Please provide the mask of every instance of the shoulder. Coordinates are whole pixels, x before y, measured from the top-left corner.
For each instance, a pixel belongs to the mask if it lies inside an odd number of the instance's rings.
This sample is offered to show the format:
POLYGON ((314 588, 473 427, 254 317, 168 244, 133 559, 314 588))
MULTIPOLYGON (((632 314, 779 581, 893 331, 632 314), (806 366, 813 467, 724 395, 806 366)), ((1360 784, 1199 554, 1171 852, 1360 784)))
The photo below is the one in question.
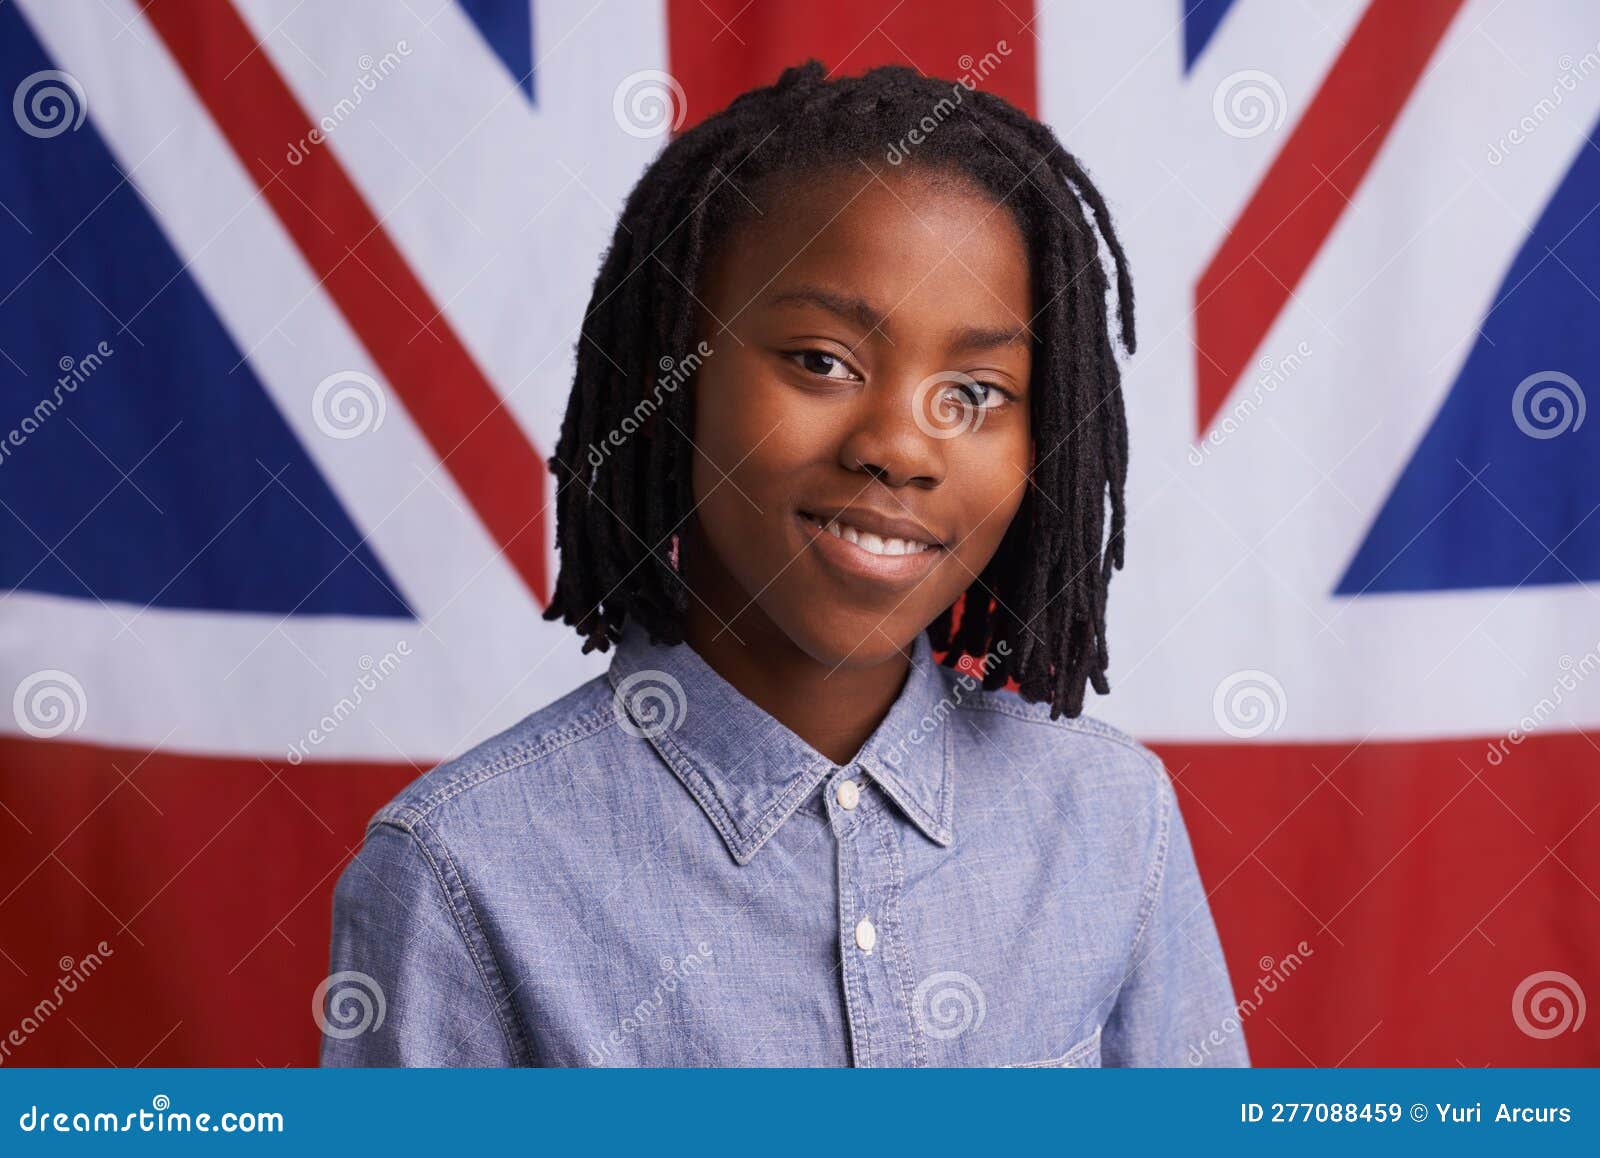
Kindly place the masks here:
POLYGON ((1030 702, 1011 689, 986 690, 952 672, 946 676, 956 708, 951 743, 966 750, 953 753, 958 767, 977 764, 1002 779, 1022 780, 1031 791, 1045 793, 1056 803, 1059 813, 1088 821, 1092 830, 1142 834, 1155 845, 1164 845, 1169 827, 1179 820, 1172 780, 1160 756, 1129 733, 1092 715, 1050 717, 1050 704, 1030 702))
POLYGON ((613 691, 603 672, 506 729, 415 779, 372 816, 368 828, 386 825, 411 831, 436 826, 458 809, 482 803, 491 808, 497 799, 525 793, 528 780, 562 776, 570 767, 572 758, 587 755, 590 748, 618 730, 613 691))
POLYGON ((1027 701, 1011 689, 986 690, 952 672, 945 678, 966 730, 980 733, 986 741, 1006 745, 1008 755, 1033 756, 1042 771, 1082 778, 1086 776, 1131 791, 1158 795, 1171 790, 1170 778, 1160 756, 1127 732, 1092 715, 1051 717, 1049 703, 1027 701))
POLYGON ((1158 754, 1125 731, 1091 715, 1051 718, 1049 704, 1028 702, 1011 689, 987 691, 975 686, 962 694, 951 738, 956 769, 969 769, 957 785, 957 796, 985 799, 979 813, 988 809, 1014 826, 1028 826, 1036 846, 1054 848, 1074 866, 1069 878, 1096 882, 1104 891, 1127 890, 1139 896, 1136 916, 1142 929, 1162 883, 1174 848, 1186 846, 1187 839, 1171 776, 1158 754))

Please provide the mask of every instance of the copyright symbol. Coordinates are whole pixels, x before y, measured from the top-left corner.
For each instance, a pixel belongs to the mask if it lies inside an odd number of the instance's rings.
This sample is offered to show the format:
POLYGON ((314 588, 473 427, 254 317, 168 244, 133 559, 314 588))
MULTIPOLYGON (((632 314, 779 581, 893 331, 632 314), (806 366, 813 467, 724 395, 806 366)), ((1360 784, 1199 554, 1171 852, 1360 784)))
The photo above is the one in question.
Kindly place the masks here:
POLYGON ((1410 1112, 1411 1118, 1416 1122, 1422 1122, 1426 1120, 1428 1116, 1428 1110, 1425 1104, 1419 1103, 1411 1105, 1410 1112))

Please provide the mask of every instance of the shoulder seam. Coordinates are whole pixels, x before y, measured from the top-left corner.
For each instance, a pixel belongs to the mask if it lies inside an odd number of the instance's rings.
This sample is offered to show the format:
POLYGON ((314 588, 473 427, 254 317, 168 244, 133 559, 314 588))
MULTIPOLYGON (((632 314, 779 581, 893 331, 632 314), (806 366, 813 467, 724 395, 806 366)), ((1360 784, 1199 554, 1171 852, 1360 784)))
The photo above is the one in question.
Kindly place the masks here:
POLYGON ((465 886, 443 841, 425 818, 418 816, 414 821, 395 818, 374 821, 372 827, 380 824, 405 833, 427 861, 444 897, 459 935, 490 1000, 505 1043, 512 1057, 521 1060, 529 1056, 525 1026, 514 1031, 507 1020, 505 1008, 510 1002, 510 992, 506 989, 504 977, 483 933, 465 886), (464 915, 457 904, 457 892, 468 910, 464 915), (440 855, 448 865, 449 874, 441 867, 440 855), (436 856, 431 844, 436 842, 440 856, 436 856), (485 965, 484 956, 488 957, 489 965, 485 965))
POLYGON ((1024 722, 1042 725, 1104 739, 1129 749, 1148 759, 1151 754, 1148 749, 1133 737, 1101 721, 1088 717, 1060 717, 1052 719, 1015 706, 995 697, 992 691, 979 698, 961 702, 956 705, 958 710, 985 711, 1008 716, 1024 722))
POLYGON ((958 704, 958 708, 1002 714, 1029 723, 1052 726, 1058 729, 1102 739, 1115 744, 1137 755, 1150 775, 1159 811, 1157 820, 1156 843, 1146 875, 1140 902, 1139 920, 1130 949, 1130 960, 1136 954, 1155 908, 1155 903, 1164 881, 1175 801, 1169 776, 1160 757, 1147 746, 1122 731, 1095 719, 1080 716, 1052 718, 1035 714, 988 693, 980 698, 958 704))
MULTIPOLYGON (((604 706, 594 708, 556 731, 543 735, 537 742, 521 744, 483 767, 454 774, 430 794, 417 801, 391 802, 374 815, 368 826, 383 823, 399 823, 404 826, 414 821, 422 821, 438 807, 459 795, 493 778, 525 768, 565 747, 589 737, 616 722, 615 707, 608 701, 604 706)), ((450 766, 442 763, 436 771, 450 766)))
POLYGON ((1158 896, 1163 886, 1168 857, 1175 799, 1164 767, 1154 753, 1149 753, 1148 762, 1155 779, 1155 787, 1160 810, 1156 838, 1156 846, 1152 853, 1142 897, 1139 921, 1130 949, 1129 960, 1136 966, 1137 953, 1156 906, 1158 896))
POLYGON ((1165 765, 1156 753, 1133 737, 1101 721, 1086 717, 1061 717, 1053 719, 1033 713, 1008 702, 990 692, 979 698, 958 704, 959 709, 990 712, 1111 742, 1137 755, 1150 776, 1158 810, 1155 839, 1141 894, 1138 922, 1129 951, 1130 969, 1135 963, 1135 959, 1155 910, 1168 862, 1176 798, 1165 765))

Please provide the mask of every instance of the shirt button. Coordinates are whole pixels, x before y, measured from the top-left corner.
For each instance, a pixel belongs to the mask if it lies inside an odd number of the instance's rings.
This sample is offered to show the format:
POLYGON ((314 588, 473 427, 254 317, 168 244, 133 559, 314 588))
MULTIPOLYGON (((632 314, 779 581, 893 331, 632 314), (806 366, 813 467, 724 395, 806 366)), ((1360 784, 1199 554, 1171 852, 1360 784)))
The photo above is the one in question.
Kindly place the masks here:
POLYGON ((855 927, 855 938, 858 948, 865 953, 870 954, 875 946, 877 936, 875 927, 870 919, 864 918, 855 927))
POLYGON ((839 806, 848 811, 856 808, 860 799, 860 791, 856 781, 846 779, 840 782, 836 788, 836 799, 839 806))

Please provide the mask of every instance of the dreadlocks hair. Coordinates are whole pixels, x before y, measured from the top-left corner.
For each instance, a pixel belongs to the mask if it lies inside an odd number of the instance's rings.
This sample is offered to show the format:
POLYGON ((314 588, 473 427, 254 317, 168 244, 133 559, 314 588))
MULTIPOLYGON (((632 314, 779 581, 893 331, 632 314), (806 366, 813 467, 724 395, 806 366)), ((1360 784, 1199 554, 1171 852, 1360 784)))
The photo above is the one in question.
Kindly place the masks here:
POLYGON ((1025 701, 1050 703, 1050 718, 1081 714, 1086 682, 1107 695, 1106 601, 1111 572, 1123 566, 1128 435, 1107 309, 1108 285, 1094 225, 1112 256, 1122 346, 1135 351, 1134 298, 1127 264, 1102 195, 1050 129, 995 95, 894 65, 832 80, 814 59, 786 70, 774 84, 744 93, 727 108, 674 139, 647 169, 630 194, 597 278, 578 341, 575 379, 551 468, 556 473, 559 573, 545 619, 561 619, 585 637, 583 651, 607 650, 631 615, 657 643, 679 644, 689 592, 677 568, 677 536, 692 512, 693 379, 663 393, 651 382, 696 346, 700 278, 732 227, 756 215, 748 193, 776 182, 795 187, 829 166, 891 163, 964 176, 1011 212, 1027 242, 1035 303, 1030 412, 1035 454, 1027 492, 993 559, 959 599, 925 629, 946 666, 972 670, 970 657, 982 657, 983 688, 993 690, 1014 678, 1025 701), (893 147, 920 125, 923 140, 898 158, 893 147), (620 429, 641 431, 617 445, 608 435, 620 429))

